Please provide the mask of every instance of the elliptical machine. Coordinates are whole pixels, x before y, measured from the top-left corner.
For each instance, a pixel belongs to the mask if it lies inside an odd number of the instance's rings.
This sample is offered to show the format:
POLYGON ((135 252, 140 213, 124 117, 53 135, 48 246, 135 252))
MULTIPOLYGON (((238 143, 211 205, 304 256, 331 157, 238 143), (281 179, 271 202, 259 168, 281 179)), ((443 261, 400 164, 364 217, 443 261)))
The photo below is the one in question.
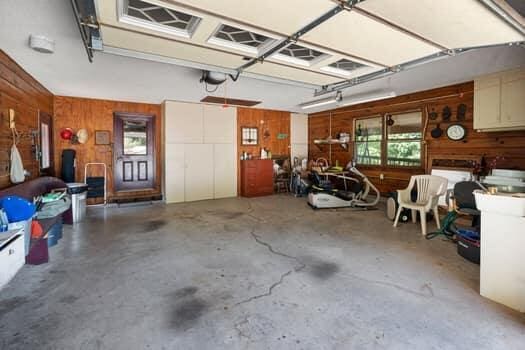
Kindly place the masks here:
POLYGON ((347 166, 347 170, 358 177, 352 177, 344 175, 335 175, 336 178, 349 181, 352 183, 349 190, 341 190, 335 189, 328 183, 320 178, 318 173, 312 172, 312 177, 314 181, 311 191, 308 195, 308 203, 313 209, 342 208, 348 207, 353 208, 359 208, 368 209, 376 206, 380 199, 380 193, 373 183, 350 162, 347 166), (370 200, 368 199, 370 192, 374 192, 374 197, 370 200))

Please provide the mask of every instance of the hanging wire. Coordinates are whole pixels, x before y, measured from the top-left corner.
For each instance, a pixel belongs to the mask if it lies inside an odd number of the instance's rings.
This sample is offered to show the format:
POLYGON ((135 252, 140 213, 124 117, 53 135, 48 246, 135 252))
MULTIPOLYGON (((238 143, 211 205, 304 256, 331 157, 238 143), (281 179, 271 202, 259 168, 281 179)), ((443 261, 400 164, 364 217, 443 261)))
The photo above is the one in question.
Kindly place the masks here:
POLYGON ((209 90, 208 85, 207 81, 206 83, 205 81, 205 88, 206 92, 211 93, 215 93, 219 87, 219 85, 215 86, 216 87, 212 90, 209 90))

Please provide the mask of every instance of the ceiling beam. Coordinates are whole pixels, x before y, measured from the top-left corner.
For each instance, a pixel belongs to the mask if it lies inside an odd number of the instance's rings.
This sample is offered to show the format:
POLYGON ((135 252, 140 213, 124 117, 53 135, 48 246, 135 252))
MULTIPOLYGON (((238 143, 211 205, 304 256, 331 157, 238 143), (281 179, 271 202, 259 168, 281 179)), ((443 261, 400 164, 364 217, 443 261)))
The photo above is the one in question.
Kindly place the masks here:
POLYGON ((248 68, 258 63, 262 63, 266 58, 279 51, 288 45, 297 42, 299 38, 333 17, 345 9, 350 10, 356 5, 365 0, 346 0, 342 1, 339 1, 340 4, 322 15, 318 18, 300 29, 286 38, 280 41, 275 45, 271 47, 257 57, 250 60, 237 69, 237 74, 241 73, 248 68))

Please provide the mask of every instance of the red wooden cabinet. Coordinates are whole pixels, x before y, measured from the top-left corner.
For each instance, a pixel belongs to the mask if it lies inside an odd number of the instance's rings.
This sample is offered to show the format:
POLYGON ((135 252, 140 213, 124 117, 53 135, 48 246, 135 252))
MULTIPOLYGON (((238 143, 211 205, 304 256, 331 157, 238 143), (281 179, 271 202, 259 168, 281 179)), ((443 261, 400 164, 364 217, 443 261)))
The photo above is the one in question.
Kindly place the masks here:
POLYGON ((241 160, 241 196, 248 197, 264 196, 273 194, 273 161, 270 159, 263 159, 259 160, 241 160))

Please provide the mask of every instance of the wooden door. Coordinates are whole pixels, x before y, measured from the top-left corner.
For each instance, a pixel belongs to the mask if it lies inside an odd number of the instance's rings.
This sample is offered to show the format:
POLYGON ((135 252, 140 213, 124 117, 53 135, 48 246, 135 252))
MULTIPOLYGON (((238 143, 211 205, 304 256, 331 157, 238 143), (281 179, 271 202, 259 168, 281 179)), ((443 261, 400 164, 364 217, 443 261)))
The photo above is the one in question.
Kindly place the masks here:
POLYGON ((155 116, 151 115, 146 115, 116 112, 114 115, 114 187, 116 191, 143 190, 149 190, 154 188, 155 178, 155 163, 156 153, 154 136, 155 134, 155 116))
POLYGON ((53 126, 52 117, 48 114, 43 112, 39 112, 39 151, 37 152, 39 159, 39 172, 40 176, 54 176, 54 157, 53 134, 53 126))

